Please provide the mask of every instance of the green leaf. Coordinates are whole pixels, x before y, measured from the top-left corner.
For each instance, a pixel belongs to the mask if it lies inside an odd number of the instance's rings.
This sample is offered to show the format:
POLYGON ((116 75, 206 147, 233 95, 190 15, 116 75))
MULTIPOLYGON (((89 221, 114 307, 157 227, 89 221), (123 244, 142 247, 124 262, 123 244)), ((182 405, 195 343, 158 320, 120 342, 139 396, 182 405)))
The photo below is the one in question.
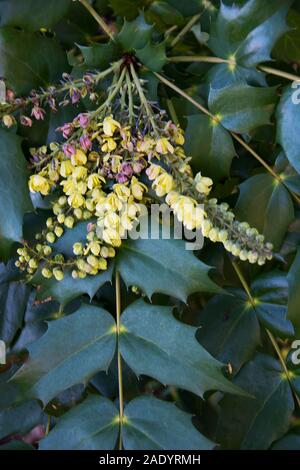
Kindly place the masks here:
POLYGON ((0 198, 1 202, 0 207, 0 258, 8 259, 11 247, 14 241, 21 241, 22 237, 22 232, 23 216, 25 212, 32 210, 32 204, 30 199, 27 181, 28 177, 26 166, 26 161, 21 148, 21 139, 14 134, 0 128, 0 198))
POLYGON ((256 227, 259 231, 265 235, 266 239, 274 244, 275 250, 279 249, 290 224, 294 219, 294 207, 290 195, 284 186, 275 180, 273 176, 268 174, 259 174, 248 179, 240 185, 240 193, 235 210, 236 215, 239 220, 245 220, 252 226, 256 227), (274 222, 276 219, 276 228, 274 231, 274 222), (278 209, 280 206, 280 212, 278 209))
POLYGON ((207 116, 203 115, 188 116, 188 124, 185 133, 185 141, 186 139, 185 150, 188 155, 193 157, 192 163, 193 167, 196 171, 200 171, 207 176, 212 177, 216 180, 220 179, 229 175, 232 160, 236 154, 233 142, 229 133, 220 125, 207 116))
POLYGON ((111 263, 108 269, 95 276, 88 276, 83 279, 73 279, 70 271, 66 272, 63 280, 58 282, 53 276, 51 279, 46 279, 42 276, 40 271, 31 279, 31 283, 40 287, 37 293, 37 299, 42 300, 51 297, 59 302, 63 307, 72 300, 84 294, 88 294, 91 300, 101 286, 102 287, 106 282, 111 282, 113 271, 113 263, 111 263))
POLYGON ((181 323, 173 317, 171 307, 154 306, 147 304, 142 300, 138 300, 126 309, 121 318, 123 330, 120 339, 120 348, 121 354, 125 361, 134 371, 137 375, 147 375, 153 377, 163 383, 188 390, 202 397, 206 390, 219 390, 238 394, 243 392, 232 385, 222 374, 222 364, 213 358, 197 341, 195 336, 197 329, 191 326, 181 323))
POLYGON ((153 26, 146 23, 143 12, 138 16, 133 21, 129 22, 125 19, 123 26, 117 37, 117 41, 121 44, 125 51, 129 52, 144 48, 150 40, 152 34, 153 26))
POLYGON ((293 63, 294 62, 300 64, 300 13, 293 9, 291 9, 288 14, 287 19, 290 30, 283 35, 277 43, 273 51, 273 55, 279 60, 289 63, 293 63))
POLYGON ((60 393, 73 385, 85 382, 98 371, 107 370, 114 354, 115 348, 115 323, 110 314, 103 309, 87 305, 83 306, 73 314, 48 323, 48 330, 40 339, 28 346, 29 359, 13 377, 12 382, 19 386, 18 400, 33 398, 39 399, 45 404, 60 393))
POLYGON ((218 116, 223 126, 228 130, 240 133, 249 133, 255 129, 266 124, 270 124, 270 120, 274 110, 277 97, 277 88, 262 88, 246 86, 247 85, 238 83, 223 89, 211 89, 209 95, 209 109, 214 115, 218 116))
POLYGON ((42 28, 51 28, 66 14, 71 4, 71 0, 60 0, 58 3, 57 0, 47 0, 46 2, 43 0, 18 0, 1 0, 0 5, 0 15, 1 19, 0 24, 2 26, 14 26, 23 28, 30 31, 36 31, 42 28))
POLYGON ((197 337, 203 347, 217 359, 226 364, 231 363, 234 375, 238 371, 244 363, 250 360, 260 343, 260 328, 258 320, 253 308, 249 307, 247 300, 241 290, 235 290, 231 293, 235 296, 225 296, 221 295, 213 297, 207 304, 201 313, 200 320, 200 326, 197 337))
POLYGON ((1 450, 6 451, 19 451, 30 450, 32 451, 36 449, 30 445, 25 443, 24 441, 14 440, 15 441, 11 441, 6 444, 2 445, 0 445, 0 452, 1 450))
POLYGON ((55 39, 46 37, 38 33, 31 33, 17 30, 10 27, 4 27, 0 29, 0 76, 5 77, 9 85, 18 94, 25 94, 34 88, 45 87, 60 80, 62 73, 69 71, 66 54, 55 39))
POLYGON ((21 330, 30 292, 30 288, 23 283, 17 282, 0 283, 0 339, 4 341, 8 345, 12 342, 18 330, 21 330))
POLYGON ((291 267, 287 277, 288 281, 289 290, 288 311, 288 317, 293 323, 297 338, 300 334, 300 316, 299 312, 300 298, 300 250, 299 248, 296 257, 291 267))
POLYGON ((164 24, 172 26, 175 25, 182 25, 184 20, 183 16, 177 9, 173 7, 166 1, 156 0, 150 4, 148 12, 155 15, 154 18, 157 16, 164 24))
POLYGON ((280 363, 270 356, 259 354, 242 369, 235 381, 237 385, 245 389, 256 398, 250 398, 226 396, 220 403, 221 411, 218 428, 217 439, 225 449, 260 450, 268 449, 271 444, 285 434, 289 427, 289 423, 294 409, 294 402, 292 392, 288 381, 284 375, 280 363))
POLYGON ((285 436, 276 442, 272 445, 271 450, 286 450, 284 451, 291 450, 300 450, 300 434, 290 433, 285 436))
POLYGON ((75 407, 61 417, 56 425, 44 439, 40 443, 39 450, 114 450, 119 431, 119 413, 114 404, 107 399, 99 396, 93 396, 91 395, 80 404, 75 407))
POLYGON ((139 14, 139 10, 143 9, 145 5, 145 0, 109 0, 109 4, 112 8, 115 14, 116 15, 121 17, 121 18, 125 17, 128 20, 132 20, 139 14))
POLYGON ((159 72, 167 62, 166 49, 166 45, 164 41, 156 45, 152 45, 149 41, 145 47, 136 50, 136 55, 144 65, 152 71, 159 72))
POLYGON ((285 275, 275 271, 257 277, 251 285, 250 290, 255 302, 253 307, 244 291, 240 289, 230 289, 231 296, 216 296, 208 302, 200 318, 201 326, 198 337, 202 345, 215 357, 224 363, 231 363, 235 374, 243 364, 250 359, 261 342, 259 322, 275 334, 284 338, 293 336, 294 332, 292 324, 287 318, 287 280, 285 275))
POLYGON ((0 400, 0 439, 12 434, 24 434, 29 431, 35 426, 41 422, 43 417, 43 413, 41 408, 37 401, 32 400, 21 403, 14 404, 14 399, 16 398, 18 391, 15 385, 8 381, 11 375, 11 371, 0 374, 0 385, 1 389, 0 400))
POLYGON ((108 68, 111 63, 120 58, 120 51, 117 45, 112 42, 102 44, 93 44, 90 46, 78 46, 84 58, 84 64, 88 67, 96 67, 102 69, 108 68))
POLYGON ((299 87, 287 87, 282 95, 280 103, 277 109, 276 118, 277 116, 277 141, 282 147, 291 165, 300 173, 300 98, 299 87))
POLYGON ((190 294, 197 292, 220 292, 220 288, 209 278, 208 273, 211 268, 197 259, 192 252, 185 249, 185 242, 181 240, 167 239, 144 239, 140 238, 137 240, 124 240, 117 256, 116 261, 116 268, 120 273, 127 286, 137 286, 145 292, 149 298, 156 292, 174 296, 185 302, 190 294))
POLYGON ((173 404, 162 401, 152 397, 139 397, 128 404, 125 409, 124 415, 125 419, 123 427, 123 441, 125 450, 210 450, 216 445, 197 431, 193 426, 191 420, 191 415, 180 410, 173 404))
POLYGON ((227 59, 234 57, 242 65, 250 67, 254 67, 260 62, 265 61, 270 59, 270 53, 278 38, 287 30, 287 26, 285 22, 285 17, 292 1, 286 1, 283 5, 281 0, 270 0, 267 2, 261 2, 261 0, 248 0, 242 5, 228 5, 221 3, 220 9, 217 17, 211 28, 209 46, 216 55, 227 59))

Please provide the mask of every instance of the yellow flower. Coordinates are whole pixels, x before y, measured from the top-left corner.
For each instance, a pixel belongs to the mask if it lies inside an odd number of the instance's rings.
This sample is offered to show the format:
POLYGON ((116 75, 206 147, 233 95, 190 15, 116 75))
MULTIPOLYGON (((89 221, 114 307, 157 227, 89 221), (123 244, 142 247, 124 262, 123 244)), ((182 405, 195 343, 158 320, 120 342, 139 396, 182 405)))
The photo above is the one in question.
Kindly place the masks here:
POLYGON ((146 136, 144 139, 137 142, 136 147, 139 152, 143 152, 147 153, 151 151, 153 148, 155 144, 155 142, 153 139, 146 136))
POLYGON ((85 182, 84 181, 80 181, 79 183, 78 181, 77 187, 77 191, 81 194, 85 194, 87 190, 87 186, 85 182))
POLYGON ((181 129, 178 129, 178 132, 175 137, 175 141, 177 145, 181 145, 182 146, 184 144, 185 140, 181 129))
POLYGON ((146 171, 146 173, 150 181, 152 181, 156 179, 161 173, 162 171, 162 167, 159 167, 161 166, 155 164, 151 164, 149 168, 146 171))
POLYGON ((115 192, 119 199, 123 202, 127 202, 128 198, 129 198, 131 193, 129 187, 124 184, 118 183, 113 186, 114 193, 115 192))
POLYGON ((100 174, 92 173, 88 178, 88 180, 87 185, 90 190, 92 190, 95 188, 99 187, 101 183, 100 182, 104 180, 105 182, 104 178, 99 175, 100 174))
POLYGON ((87 168, 83 166, 79 166, 75 167, 73 172, 72 175, 76 180, 85 179, 86 179, 87 175, 87 168))
POLYGON ((116 211, 117 210, 121 210, 122 206, 122 203, 118 197, 115 193, 111 193, 106 197, 105 204, 104 203, 105 207, 108 210, 116 211))
POLYGON ((131 190, 133 195, 135 199, 140 200, 142 200, 143 196, 145 191, 147 191, 147 186, 144 184, 140 182, 139 182, 137 178, 133 176, 131 182, 131 190))
POLYGON ((111 152, 116 149, 117 145, 113 138, 109 137, 105 139, 103 144, 101 148, 102 151, 105 152, 111 152))
POLYGON ((78 192, 76 192, 78 191, 74 192, 69 196, 68 201, 69 205, 74 208, 79 208, 84 205, 85 201, 84 197, 78 192))
POLYGON ((198 173, 195 177, 195 184, 196 190, 200 193, 204 195, 208 195, 210 192, 212 188, 213 182, 211 178, 201 176, 201 173, 198 173))
POLYGON ((111 245, 114 247, 119 247, 121 244, 121 239, 119 233, 116 229, 112 228, 105 228, 107 229, 103 230, 102 236, 104 241, 110 245, 111 245))
POLYGON ((66 160, 61 163, 60 171, 60 175, 65 178, 69 176, 73 171, 74 167, 71 162, 70 160, 66 160))
POLYGON ((32 175, 29 180, 29 188, 31 192, 38 192, 42 194, 43 195, 48 195, 50 191, 50 186, 49 182, 46 178, 42 176, 37 174, 38 175, 32 175))
POLYGON ((180 194, 179 193, 175 191, 172 191, 168 193, 166 197, 166 202, 169 206, 173 206, 178 200, 180 196, 180 194))
POLYGON ((78 149, 75 154, 71 156, 71 161, 74 166, 81 165, 85 165, 87 161, 87 157, 85 153, 82 150, 78 149))
POLYGON ((164 196, 170 192, 173 188, 174 184, 172 176, 165 172, 164 172, 156 178, 152 185, 153 189, 155 189, 156 194, 160 197, 164 196))
POLYGON ((112 116, 108 116, 110 117, 106 117, 103 122, 103 131, 105 135, 110 137, 113 136, 114 133, 116 129, 121 127, 119 122, 115 121, 112 116))
POLYGON ((63 190, 65 194, 70 195, 76 190, 76 184, 72 179, 68 179, 61 182, 62 187, 63 185, 63 190))
POLYGON ((120 224, 120 217, 114 212, 108 212, 105 217, 104 220, 104 226, 107 228, 118 228, 120 224))
POLYGON ((174 153, 174 148, 168 140, 167 138, 163 137, 157 141, 156 147, 156 151, 161 154, 163 154, 174 153))

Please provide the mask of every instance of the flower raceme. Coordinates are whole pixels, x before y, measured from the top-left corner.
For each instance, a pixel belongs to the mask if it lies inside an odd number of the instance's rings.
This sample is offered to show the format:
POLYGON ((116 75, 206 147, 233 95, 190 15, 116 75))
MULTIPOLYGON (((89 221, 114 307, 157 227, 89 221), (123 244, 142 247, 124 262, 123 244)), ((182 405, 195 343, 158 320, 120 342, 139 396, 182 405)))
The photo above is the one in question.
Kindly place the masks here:
POLYGON ((209 197, 214 182, 200 173, 194 177, 188 158, 183 150, 184 134, 179 127, 165 118, 165 113, 161 112, 155 117, 155 128, 150 126, 148 117, 140 111, 139 124, 132 125, 129 118, 124 117, 124 111, 116 115, 91 112, 79 114, 71 123, 66 123, 58 129, 63 135, 65 142, 61 144, 54 142, 48 146, 31 150, 34 171, 29 180, 29 188, 32 193, 38 193, 45 197, 51 194, 53 216, 48 218, 45 229, 36 236, 36 246, 25 245, 18 250, 19 258, 16 264, 32 276, 39 268, 44 277, 62 280, 66 271, 70 270, 74 279, 96 274, 108 268, 109 259, 115 256, 116 250, 122 245, 122 240, 138 221, 141 211, 141 204, 148 206, 155 200, 165 200, 177 218, 188 230, 201 230, 203 235, 212 241, 222 243, 226 250, 242 260, 262 265, 272 257, 272 246, 264 241, 264 237, 246 223, 237 222, 226 204, 218 204, 216 200, 209 197), (56 251, 54 242, 81 221, 86 223, 86 241, 79 240, 73 244, 73 257, 69 259, 56 251))

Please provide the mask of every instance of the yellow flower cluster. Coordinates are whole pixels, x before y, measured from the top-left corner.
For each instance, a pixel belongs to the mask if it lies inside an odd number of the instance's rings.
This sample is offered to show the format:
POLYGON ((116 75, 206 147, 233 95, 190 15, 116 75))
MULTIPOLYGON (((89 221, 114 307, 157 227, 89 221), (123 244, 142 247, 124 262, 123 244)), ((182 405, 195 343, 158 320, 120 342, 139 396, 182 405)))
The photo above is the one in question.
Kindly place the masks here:
POLYGON ((55 191, 59 194, 53 206, 53 216, 47 220, 45 231, 37 235, 37 245, 32 249, 27 246, 19 249, 19 258, 17 265, 32 275, 42 264, 42 275, 47 278, 54 276, 56 280, 62 280, 66 269, 70 269, 73 278, 83 278, 88 275, 94 275, 107 268, 109 259, 115 256, 116 250, 121 245, 122 240, 138 221, 141 211, 141 203, 151 202, 148 186, 141 181, 140 175, 145 172, 157 198, 164 198, 176 217, 189 230, 201 230, 203 235, 213 242, 221 242, 227 251, 243 260, 260 264, 271 258, 272 245, 264 243, 264 238, 247 224, 237 222, 226 204, 218 204, 215 199, 208 199, 213 183, 211 179, 199 173, 194 177, 187 157, 182 146, 184 142, 183 131, 171 122, 159 122, 159 134, 152 132, 144 133, 121 123, 109 114, 101 121, 84 118, 84 129, 75 142, 71 138, 62 146, 54 143, 50 145, 51 154, 49 159, 47 146, 39 149, 39 156, 46 161, 38 173, 32 175, 29 180, 30 191, 46 196, 55 191), (63 235, 66 229, 71 229, 80 220, 87 220, 87 233, 85 242, 77 241, 73 246, 74 259, 66 261, 62 255, 55 255, 52 245, 63 235))

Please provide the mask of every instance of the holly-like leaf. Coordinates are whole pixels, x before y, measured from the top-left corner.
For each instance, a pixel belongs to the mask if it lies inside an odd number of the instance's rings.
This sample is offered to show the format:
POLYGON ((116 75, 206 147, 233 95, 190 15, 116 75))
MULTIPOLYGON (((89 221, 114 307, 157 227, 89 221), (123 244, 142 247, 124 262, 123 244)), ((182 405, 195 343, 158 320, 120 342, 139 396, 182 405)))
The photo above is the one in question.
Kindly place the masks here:
POLYGON ((249 0, 241 5, 228 5, 221 3, 220 9, 217 17, 211 28, 209 46, 216 55, 224 58, 229 59, 234 57, 237 62, 248 67, 254 67, 260 62, 269 60, 271 51, 277 40, 287 29, 285 18, 292 1, 286 1, 283 6, 282 0, 270 0, 266 3, 259 0, 249 0))
POLYGON ((64 280, 58 282, 53 276, 51 279, 46 279, 42 276, 40 271, 31 279, 31 283, 40 287, 37 293, 37 299, 42 300, 51 297, 59 302, 63 307, 72 300, 84 294, 88 294, 91 300, 101 286, 102 287, 106 282, 111 282, 113 270, 113 263, 111 263, 108 269, 94 276, 88 276, 83 279, 73 279, 70 271, 65 272, 64 280))
POLYGON ((166 51, 166 43, 162 42, 156 45, 153 45, 149 42, 145 47, 136 50, 136 55, 140 60, 148 69, 152 71, 159 72, 167 62, 166 51))
POLYGON ((34 398, 40 399, 45 405, 59 393, 75 384, 84 383, 98 371, 107 370, 115 352, 115 322, 109 313, 100 308, 85 305, 73 314, 48 323, 48 331, 34 343, 28 345, 29 359, 13 377, 11 381, 19 387, 19 393, 16 399, 20 400, 34 398))
POLYGON ((219 390, 238 394, 243 392, 231 384, 222 374, 222 364, 212 357, 197 341, 195 336, 197 329, 191 326, 182 323, 175 319, 172 313, 172 308, 168 307, 154 306, 147 304, 142 299, 128 307, 122 315, 122 333, 120 339, 120 351, 126 363, 134 370, 137 375, 144 374, 155 378, 164 384, 168 384, 191 391, 200 396, 208 390, 219 390))
POLYGON ((240 193, 235 210, 236 215, 239 220, 245 220, 252 226, 256 227, 259 231, 265 235, 267 240, 274 244, 275 250, 279 249, 282 243, 284 237, 289 226, 294 219, 294 207, 289 193, 283 185, 275 180, 273 176, 268 174, 259 174, 248 179, 240 185, 240 193), (274 226, 274 220, 276 220, 276 230, 274 226), (279 212, 278 207, 281 208, 279 212))
POLYGON ((48 435, 40 442, 39 450, 114 450, 119 432, 119 412, 113 403, 107 399, 99 396, 90 396, 78 405, 62 416, 58 422, 48 435))
POLYGON ((292 433, 288 434, 277 441, 272 445, 271 450, 286 450, 284 451, 291 450, 295 450, 299 451, 300 449, 300 434, 292 433))
POLYGON ((32 210, 32 205, 27 184, 28 176, 26 168, 26 161, 21 148, 21 139, 14 134, 6 130, 0 129, 0 198, 1 202, 0 207, 0 257, 6 259, 9 257, 11 246, 14 241, 21 241, 22 237, 22 232, 23 216, 25 212, 32 210))
POLYGON ((96 67, 100 69, 108 68, 111 63, 120 58, 120 50, 116 43, 110 41, 109 43, 101 44, 93 44, 90 46, 79 46, 80 50, 83 55, 84 59, 84 64, 88 67, 96 67))
POLYGON ((187 154, 193 157, 192 163, 193 167, 196 171, 200 171, 204 174, 217 180, 229 175, 232 160, 236 154, 233 142, 231 136, 221 125, 204 115, 193 115, 188 117, 188 125, 185 132, 185 137, 186 141, 185 148, 187 154))
POLYGON ((291 165, 300 173, 300 96, 299 85, 286 88, 281 98, 281 100, 276 112, 277 122, 277 140, 281 145, 291 165))
POLYGON ((42 422, 43 414, 41 407, 38 402, 34 400, 30 400, 23 403, 14 404, 13 402, 18 392, 17 388, 15 385, 8 381, 11 375, 11 371, 9 371, 4 373, 0 374, 0 384, 1 388, 0 401, 0 439, 12 434, 24 434, 32 429, 33 427, 42 422))
POLYGON ((223 362, 232 364, 234 373, 238 371, 243 364, 250 359, 261 342, 259 323, 276 334, 284 338, 293 336, 294 332, 293 326, 287 318, 287 281, 286 276, 278 272, 270 272, 256 278, 250 288, 254 302, 254 306, 250 302, 244 291, 240 289, 230 289, 231 296, 217 296, 209 301, 200 317, 200 326, 198 337, 201 343, 214 357, 223 362))
POLYGON ((289 31, 284 34, 277 43, 273 51, 273 54, 278 60, 290 63, 296 63, 300 64, 300 13, 295 10, 296 9, 291 9, 288 14, 287 20, 290 28, 289 31))
POLYGON ((270 124, 270 119, 275 107, 277 96, 277 88, 264 88, 252 87, 241 84, 236 84, 222 89, 211 89, 209 95, 209 108, 212 113, 218 117, 222 125, 228 130, 240 133, 248 133, 261 126, 270 124))
POLYGON ((47 0, 47 3, 43 0, 26 0, 25 2, 22 0, 1 0, 0 5, 0 18, 1 16, 0 26, 13 26, 20 27, 26 30, 33 31, 37 31, 43 28, 52 28, 59 20, 65 16, 71 4, 71 0, 61 0, 58 2, 55 0, 47 0))
POLYGON ((1 283, 0 281, 0 337, 7 345, 11 343, 17 332, 22 327, 24 316, 29 298, 30 288, 26 284, 19 282, 9 282, 1 283))
POLYGON ((60 80, 63 72, 68 72, 69 68, 66 54, 55 39, 46 37, 38 33, 31 33, 23 31, 19 31, 10 27, 4 27, 0 29, 0 76, 5 77, 9 86, 18 94, 25 94, 34 88, 45 87, 60 80))
POLYGON ((296 257, 291 267, 287 277, 288 281, 289 290, 288 309, 288 317, 293 323, 296 333, 296 337, 298 337, 300 333, 300 317, 299 313, 300 297, 300 250, 299 248, 296 257))
POLYGON ((259 354, 244 367, 236 378, 235 383, 252 394, 255 398, 235 397, 227 396, 220 402, 221 412, 217 435, 217 440, 222 442, 224 449, 260 450, 267 449, 272 443, 286 433, 294 408, 294 400, 289 383, 283 372, 282 367, 278 361, 267 355, 259 354))
POLYGON ((185 249, 185 242, 181 240, 167 239, 144 239, 140 238, 137 240, 124 240, 118 254, 116 261, 116 267, 127 286, 137 286, 145 292, 149 298, 156 292, 174 296, 185 302, 190 294, 197 292, 220 292, 220 288, 209 278, 208 274, 211 268, 200 261, 194 256, 192 252, 185 249))
POLYGON ((125 51, 129 52, 144 48, 150 40, 152 34, 153 26, 148 24, 145 20, 143 12, 132 21, 128 22, 126 19, 122 28, 117 37, 118 41, 125 51))
POLYGON ((193 426, 191 420, 191 415, 180 410, 173 404, 161 401, 153 397, 139 397, 132 401, 126 406, 124 414, 125 419, 124 422, 122 436, 125 450, 210 450, 216 445, 197 431, 193 426))

